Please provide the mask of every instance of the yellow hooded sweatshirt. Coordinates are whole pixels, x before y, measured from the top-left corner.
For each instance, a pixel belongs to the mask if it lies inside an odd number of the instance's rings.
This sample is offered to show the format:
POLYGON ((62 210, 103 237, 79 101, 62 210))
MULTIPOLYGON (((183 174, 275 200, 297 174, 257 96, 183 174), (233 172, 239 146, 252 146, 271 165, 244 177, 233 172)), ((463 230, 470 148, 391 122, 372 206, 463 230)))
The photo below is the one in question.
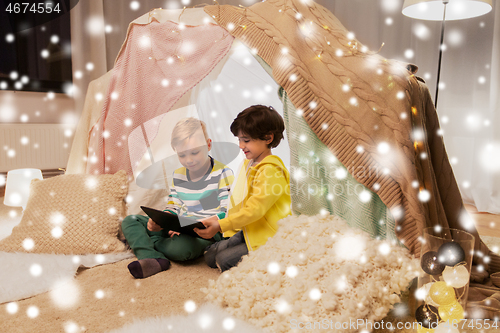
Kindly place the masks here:
POLYGON ((235 185, 231 190, 231 195, 227 217, 218 221, 225 238, 233 235, 239 230, 243 230, 245 241, 249 251, 255 250, 263 244, 276 233, 278 227, 277 221, 291 214, 291 204, 289 174, 281 159, 274 155, 268 155, 257 166, 249 167, 250 160, 245 160, 235 185))

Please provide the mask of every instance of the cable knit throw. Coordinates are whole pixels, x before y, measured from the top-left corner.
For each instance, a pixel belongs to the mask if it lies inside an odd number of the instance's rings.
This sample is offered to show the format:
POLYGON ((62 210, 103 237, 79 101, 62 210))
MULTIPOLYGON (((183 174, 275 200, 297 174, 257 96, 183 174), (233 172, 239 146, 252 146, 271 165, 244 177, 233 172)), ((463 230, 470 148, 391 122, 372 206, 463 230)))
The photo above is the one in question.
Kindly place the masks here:
POLYGON ((420 256, 419 236, 424 228, 436 225, 467 230, 476 237, 476 249, 490 255, 489 272, 500 270, 500 260, 481 241, 474 226, 465 226, 463 216, 467 217, 459 191, 440 136, 437 131, 440 127, 427 88, 414 76, 415 66, 407 67, 396 61, 386 59, 370 51, 355 39, 349 38, 348 32, 330 11, 312 1, 296 0, 267 0, 245 8, 215 5, 205 7, 205 11, 234 36, 240 39, 272 67, 274 78, 286 91, 294 106, 303 112, 303 117, 317 136, 349 170, 369 170, 373 172, 352 173, 356 180, 374 191, 390 209, 396 221, 396 232, 398 237, 413 254, 420 256), (429 200, 420 200, 418 195, 422 193, 431 195, 429 200), (421 159, 421 153, 426 153, 429 158, 421 159))
POLYGON ((146 152, 149 142, 153 141, 157 133, 159 123, 149 122, 147 129, 143 126, 147 121, 168 112, 178 99, 203 79, 228 52, 234 39, 231 35, 219 26, 212 24, 197 26, 187 26, 168 21, 161 23, 154 19, 147 25, 133 24, 129 29, 124 47, 117 58, 107 94, 99 97, 105 99, 99 122, 94 126, 90 135, 87 172, 92 174, 113 173, 123 168, 131 176, 136 165, 146 152), (139 137, 129 136, 137 126, 142 126, 139 137))

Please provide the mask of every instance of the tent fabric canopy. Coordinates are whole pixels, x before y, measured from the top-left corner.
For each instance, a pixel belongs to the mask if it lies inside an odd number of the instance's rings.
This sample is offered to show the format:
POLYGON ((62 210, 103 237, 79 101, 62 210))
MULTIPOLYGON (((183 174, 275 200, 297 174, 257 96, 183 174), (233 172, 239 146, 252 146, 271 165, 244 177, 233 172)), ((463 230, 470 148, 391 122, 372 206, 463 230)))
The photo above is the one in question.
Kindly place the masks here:
MULTIPOLYGON (((238 41, 234 41, 229 51, 203 79, 194 87, 186 92, 169 110, 163 107, 163 112, 155 117, 152 112, 141 116, 149 119, 142 124, 134 119, 128 138, 124 143, 127 148, 134 141, 145 153, 132 171, 127 207, 129 214, 143 214, 140 205, 144 205, 163 209, 165 204, 163 198, 169 191, 162 185, 171 183, 172 172, 180 166, 177 156, 170 146, 170 135, 172 128, 178 120, 184 117, 193 116, 202 120, 207 124, 209 135, 213 141, 212 156, 235 170, 244 158, 237 145, 237 141, 229 131, 229 126, 238 113, 248 106, 255 104, 273 105, 278 112, 282 112, 281 102, 277 94, 279 87, 273 79, 254 58, 250 51, 238 41), (226 156, 229 146, 230 156, 226 156)), ((98 149, 96 137, 90 129, 95 128, 102 117, 102 111, 105 107, 104 100, 110 99, 113 91, 109 89, 113 70, 90 84, 84 108, 75 137, 67 167, 66 173, 82 173, 91 167, 91 159, 94 151, 98 149)), ((192 26, 210 24, 209 16, 201 9, 189 9, 182 13, 182 23, 192 26)), ((283 141, 274 151, 289 166, 289 149, 287 141, 283 141)), ((177 20, 182 12, 166 10, 161 12, 162 17, 158 16, 161 22, 177 20)), ((127 32, 132 33, 136 26, 144 28, 148 23, 149 14, 132 21, 127 32)), ((119 117, 133 119, 133 113, 119 108, 108 108, 110 113, 122 112, 119 117)), ((117 58, 125 56, 130 38, 127 37, 117 58)), ((121 156, 119 162, 131 164, 129 160, 121 156)), ((162 90, 166 88, 160 85, 162 90)))
MULTIPOLYGON (((436 113, 426 86, 416 78, 414 67, 407 67, 395 61, 385 59, 365 49, 361 43, 349 37, 347 31, 333 15, 322 7, 310 1, 292 0, 268 0, 245 8, 215 5, 199 9, 186 10, 183 16, 188 19, 190 11, 199 15, 204 10, 209 18, 246 46, 264 60, 272 69, 271 90, 276 92, 280 86, 284 89, 293 109, 301 112, 304 120, 315 135, 351 173, 353 179, 373 191, 390 210, 396 223, 395 232, 400 241, 416 256, 420 255, 419 237, 424 227, 437 225, 465 230, 464 219, 467 215, 441 138, 438 133, 439 125, 436 113), (368 175, 351 172, 359 167, 379 171, 368 175), (418 200, 422 189, 430 193, 430 201, 418 200), (415 139, 415 129, 427 134, 423 139, 415 139), (427 154, 426 160, 419 157, 422 152, 427 154)), ((234 52, 234 44, 229 44, 227 53, 212 63, 213 67, 200 78, 201 82, 181 94, 164 112, 182 114, 185 107, 197 106, 191 114, 213 124, 219 123, 211 115, 222 110, 230 122, 241 109, 239 103, 249 105, 259 103, 259 99, 246 99, 228 90, 232 99, 211 100, 219 86, 215 81, 234 52)), ((87 96, 82 125, 75 136, 75 142, 82 140, 88 143, 85 160, 81 155, 85 144, 73 145, 67 172, 86 170, 92 172, 107 172, 106 168, 96 169, 88 165, 93 153, 99 147, 104 131, 96 132, 97 138, 92 138, 89 128, 97 118, 103 124, 107 104, 87 96), (101 117, 96 117, 95 112, 101 113, 101 117)), ((476 237, 476 249, 489 256, 490 263, 482 262, 477 256, 475 264, 482 263, 489 273, 500 271, 500 259, 481 242, 475 227, 466 230, 476 237)), ((108 100, 115 89, 107 88, 107 83, 112 81, 109 74, 95 85, 108 100)), ((147 190, 133 200, 148 205, 144 198, 155 191, 147 190)), ((149 197, 153 206, 163 204, 159 195, 149 197)), ((128 38, 117 59, 126 54, 128 38)), ((152 120, 156 114, 147 114, 143 121, 152 120)), ((139 19, 146 28, 149 21, 143 22, 146 15, 139 19)), ((298 208, 298 202, 293 202, 294 210, 298 208)), ((135 28, 131 23, 128 34, 135 28)), ((240 75, 235 71, 233 78, 240 75)))
MULTIPOLYGON (((423 228, 438 225, 466 230, 463 219, 465 209, 440 136, 431 130, 438 128, 437 117, 426 89, 413 73, 396 61, 388 60, 364 48, 362 44, 348 36, 348 32, 329 11, 311 1, 291 0, 268 0, 245 8, 223 5, 205 6, 205 11, 234 36, 241 40, 272 67, 274 80, 284 88, 295 107, 302 110, 304 118, 316 135, 331 150, 344 166, 363 167, 382 171, 366 177, 353 176, 362 184, 374 191, 391 210, 396 221, 396 232, 400 240, 416 256, 420 255, 419 237, 422 233, 423 228), (419 200, 419 191, 423 188, 431 194, 431 199, 425 202, 419 200), (413 140, 415 129, 427 134, 427 139, 413 140), (420 152, 425 152, 429 158, 420 160, 420 152), (418 180, 418 187, 411 186, 418 180)), ((478 239, 475 249, 491 255, 490 270, 500 271, 500 259, 481 242, 474 226, 466 229, 478 239)))
MULTIPOLYGON (((92 130, 91 139, 97 141, 89 158, 88 173, 113 173, 119 170, 126 170, 129 175, 144 154, 148 144, 144 144, 127 141, 132 131, 137 125, 141 126, 154 117, 167 112, 184 94, 202 80, 228 52, 233 42, 233 37, 217 25, 185 26, 169 21, 161 23, 154 19, 147 25, 134 25, 127 37, 126 49, 120 55, 116 62, 108 91, 98 124, 92 130)), ((154 138, 157 130, 154 123, 148 123, 150 127, 148 134, 154 138)))

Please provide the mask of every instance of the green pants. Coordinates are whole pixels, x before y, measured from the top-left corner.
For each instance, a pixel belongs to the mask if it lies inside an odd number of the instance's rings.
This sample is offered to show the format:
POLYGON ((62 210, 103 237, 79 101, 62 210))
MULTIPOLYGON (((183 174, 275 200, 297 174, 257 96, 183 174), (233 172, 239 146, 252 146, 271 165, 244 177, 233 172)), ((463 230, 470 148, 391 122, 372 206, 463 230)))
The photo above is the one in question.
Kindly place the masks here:
MULTIPOLYGON (((129 215, 122 221, 122 229, 126 239, 138 259, 155 258, 165 258, 175 261, 184 261, 199 258, 203 253, 205 248, 213 243, 213 241, 182 234, 169 237, 167 231, 152 232, 147 229, 147 223, 149 219, 147 216, 137 215, 129 215)), ((214 237, 217 241, 221 237, 220 233, 214 237)))

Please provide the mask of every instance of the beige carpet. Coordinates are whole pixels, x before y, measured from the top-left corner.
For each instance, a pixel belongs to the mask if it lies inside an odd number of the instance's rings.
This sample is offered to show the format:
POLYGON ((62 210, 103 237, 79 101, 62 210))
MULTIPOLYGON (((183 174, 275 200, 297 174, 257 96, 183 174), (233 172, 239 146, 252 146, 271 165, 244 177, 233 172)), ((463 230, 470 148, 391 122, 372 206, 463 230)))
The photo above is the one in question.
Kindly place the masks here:
POLYGON ((0 312, 0 332, 64 332, 64 326, 74 322, 86 332, 104 332, 120 327, 136 318, 143 318, 151 316, 159 316, 182 313, 185 301, 193 300, 200 305, 204 294, 199 290, 201 286, 205 286, 208 279, 216 279, 219 275, 217 271, 209 268, 201 261, 181 265, 173 264, 170 270, 143 280, 135 280, 129 273, 126 266, 133 260, 125 260, 120 262, 79 271, 75 281, 79 292, 78 300, 72 308, 59 308, 53 300, 50 293, 43 294, 17 302, 19 310, 14 314, 9 314, 5 303, 0 312), (30 306, 36 306, 40 312, 36 318, 28 318, 27 311, 30 306))
MULTIPOLYGON (((173 263, 169 270, 143 280, 136 280, 129 273, 126 266, 133 260, 126 260, 116 263, 79 271, 75 280, 75 285, 79 295, 77 300, 73 306, 68 308, 61 308, 53 301, 50 292, 17 302, 17 311, 13 313, 7 304, 0 304, 0 333, 31 332, 106 332, 120 327, 137 319, 159 316, 169 316, 175 314, 187 314, 184 309, 185 302, 191 300, 201 306, 204 294, 199 289, 206 286, 209 279, 216 279, 219 275, 218 271, 207 267, 201 259, 192 262, 180 264, 173 263), (32 319, 28 314, 30 307, 36 307, 40 313, 32 319)), ((405 315, 397 317, 394 312, 384 319, 384 323, 390 321, 395 325, 399 322, 410 322, 414 320, 411 316, 405 315)), ((0 224, 8 218, 6 207, 0 207, 0 224)), ((468 329, 461 332, 482 332, 476 329, 468 329)), ((396 332, 414 332, 410 330, 396 330, 396 332)), ((389 332, 389 330, 375 330, 375 332, 389 332)), ((490 329, 483 332, 496 332, 490 329)), ((68 293, 67 298, 75 296, 68 293)))

